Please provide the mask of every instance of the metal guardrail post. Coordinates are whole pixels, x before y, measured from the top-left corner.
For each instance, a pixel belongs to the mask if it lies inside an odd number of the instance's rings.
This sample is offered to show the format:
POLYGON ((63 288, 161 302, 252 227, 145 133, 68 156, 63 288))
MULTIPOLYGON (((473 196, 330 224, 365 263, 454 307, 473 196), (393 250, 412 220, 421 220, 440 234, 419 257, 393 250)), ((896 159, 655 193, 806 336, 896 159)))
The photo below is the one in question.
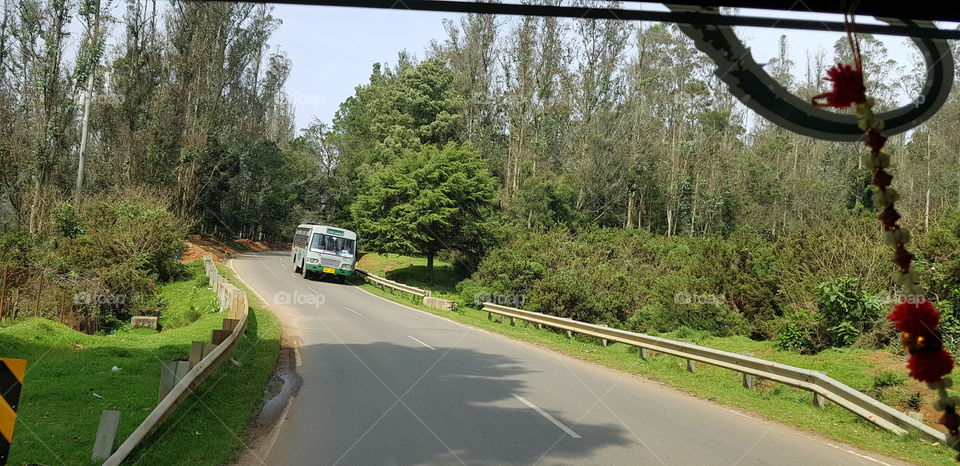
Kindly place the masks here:
MULTIPOLYGON (((827 401, 824 395, 823 395, 816 390, 813 390, 813 403, 816 407, 821 408, 825 408, 827 401)), ((818 373, 824 375, 827 374, 823 371, 814 371, 818 373)))
MULTIPOLYGON (((748 373, 744 372, 742 375, 742 384, 744 388, 749 389, 753 389, 754 383, 754 376, 748 373)), ((752 353, 742 353, 737 353, 744 356, 752 357, 755 355, 752 353)))

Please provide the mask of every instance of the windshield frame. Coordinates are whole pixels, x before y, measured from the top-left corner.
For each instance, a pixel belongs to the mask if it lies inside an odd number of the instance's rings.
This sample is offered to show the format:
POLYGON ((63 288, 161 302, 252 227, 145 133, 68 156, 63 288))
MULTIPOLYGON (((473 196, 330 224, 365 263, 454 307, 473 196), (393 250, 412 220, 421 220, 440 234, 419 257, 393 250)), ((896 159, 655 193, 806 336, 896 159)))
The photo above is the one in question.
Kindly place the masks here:
POLYGON ((346 238, 341 236, 331 235, 314 231, 310 239, 309 248, 310 251, 333 255, 340 257, 348 257, 353 258, 356 254, 356 240, 351 238, 346 238), (326 249, 322 246, 330 245, 332 243, 326 243, 329 239, 333 240, 333 245, 338 246, 336 249, 326 249), (339 246, 349 244, 350 249, 344 249, 339 246), (349 254, 341 254, 346 251, 349 254))

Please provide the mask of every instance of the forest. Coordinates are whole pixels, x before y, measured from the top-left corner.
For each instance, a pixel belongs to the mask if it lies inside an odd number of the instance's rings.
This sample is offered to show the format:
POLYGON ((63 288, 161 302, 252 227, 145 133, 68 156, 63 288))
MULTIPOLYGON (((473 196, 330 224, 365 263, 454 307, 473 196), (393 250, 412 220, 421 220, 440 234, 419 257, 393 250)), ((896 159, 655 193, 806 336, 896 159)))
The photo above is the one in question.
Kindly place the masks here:
MULTIPOLYGON (((479 290, 523 295, 527 308, 640 331, 671 331, 679 327, 777 340, 786 348, 807 351, 853 344, 884 345, 896 334, 882 318, 890 304, 892 266, 880 241, 863 145, 821 141, 793 134, 749 114, 713 74, 713 65, 672 25, 614 21, 470 15, 446 23, 447 34, 422 51, 401 51, 394 63, 376 63, 328 124, 320 120, 296 132, 284 85, 293 63, 269 43, 278 24, 269 7, 240 4, 128 0, 120 10, 98 10, 94 0, 5 0, 0 26, 0 262, 46 268, 62 275, 94 276, 105 288, 118 287, 105 271, 125 266, 160 281, 174 272, 167 262, 177 236, 190 232, 233 238, 288 240, 299 221, 327 222, 357 230, 367 251, 442 257, 457 264, 465 303, 479 290), (130 219, 157 224, 157 247, 111 258, 64 245, 97 234, 136 235, 123 223, 130 219), (75 188, 81 146, 86 160, 83 187, 75 188), (98 221, 100 209, 116 205, 113 225, 98 221), (721 298, 679 303, 677 294, 721 298), (70 26, 81 23, 79 38, 70 26)), ((908 134, 889 138, 902 223, 914 232, 922 281, 945 313, 944 333, 952 342, 960 337, 960 159, 957 154, 960 100, 955 92, 937 116, 908 134)), ((924 72, 921 59, 899 64, 877 38, 860 34, 867 88, 882 110, 917 92, 924 72)), ((799 36, 780 36, 778 56, 765 65, 771 75, 803 99, 825 91, 825 69, 852 56, 845 39, 797 64, 788 57, 799 36)))

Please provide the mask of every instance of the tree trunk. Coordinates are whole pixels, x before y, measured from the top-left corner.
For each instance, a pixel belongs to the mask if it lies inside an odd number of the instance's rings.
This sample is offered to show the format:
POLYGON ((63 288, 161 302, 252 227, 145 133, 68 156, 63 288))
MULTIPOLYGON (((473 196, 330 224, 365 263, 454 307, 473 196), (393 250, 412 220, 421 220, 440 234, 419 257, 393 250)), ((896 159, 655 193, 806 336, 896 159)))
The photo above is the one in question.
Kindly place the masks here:
POLYGON ((427 277, 428 283, 433 283, 434 262, 435 252, 427 252, 427 277))

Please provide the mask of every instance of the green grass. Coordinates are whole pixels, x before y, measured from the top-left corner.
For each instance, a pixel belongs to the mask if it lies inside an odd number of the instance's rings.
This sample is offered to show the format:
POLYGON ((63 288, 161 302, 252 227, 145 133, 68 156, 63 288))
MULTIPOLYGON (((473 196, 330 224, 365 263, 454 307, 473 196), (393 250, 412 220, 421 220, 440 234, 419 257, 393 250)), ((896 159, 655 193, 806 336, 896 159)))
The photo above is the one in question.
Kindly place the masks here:
POLYGON ((195 261, 188 264, 188 269, 194 278, 175 282, 162 286, 158 293, 165 308, 158 322, 161 328, 167 330, 186 326, 191 324, 203 316, 203 315, 217 313, 219 309, 218 300, 215 294, 208 290, 209 280, 206 276, 201 261, 195 261))
MULTIPOLYGON (((188 357, 191 340, 209 340, 212 329, 221 327, 223 314, 206 312, 191 324, 159 333, 141 330, 118 332, 112 335, 84 335, 57 323, 39 319, 23 320, 0 330, 0 356, 28 359, 28 365, 9 464, 88 464, 101 412, 105 410, 118 410, 122 413, 119 437, 120 443, 143 421, 156 404, 161 360, 188 357)), ((241 447, 243 432, 256 410, 273 369, 278 351, 280 332, 276 318, 259 305, 252 308, 246 333, 232 356, 243 365, 225 364, 201 385, 195 393, 135 451, 130 461, 140 464, 221 464, 234 458, 241 447)), ((198 280, 162 285, 160 292, 173 313, 217 299, 209 289, 196 290, 198 280)))
POLYGON ((357 267, 373 274, 411 286, 433 290, 437 296, 449 295, 456 292, 456 286, 464 277, 458 275, 452 265, 438 259, 434 260, 434 276, 432 281, 427 279, 426 258, 391 254, 365 253, 358 262, 357 267))
MULTIPOLYGON (((462 308, 455 312, 441 311, 412 303, 400 295, 393 295, 356 279, 354 283, 374 294, 459 322, 546 347, 568 355, 663 382, 700 398, 709 399, 816 434, 887 455, 922 464, 952 464, 956 453, 946 447, 917 440, 916 435, 896 436, 833 404, 821 409, 812 405, 812 393, 768 381, 760 381, 752 391, 742 388, 740 374, 724 369, 698 363, 695 375, 687 372, 685 360, 657 353, 650 361, 641 361, 636 348, 621 344, 602 346, 599 339, 578 335, 571 339, 563 333, 544 328, 511 326, 506 318, 504 324, 490 321, 486 312, 470 308, 462 308)), ((894 355, 880 351, 849 348, 828 350, 813 356, 775 350, 772 342, 757 342, 744 337, 713 337, 697 332, 679 331, 659 336, 690 341, 701 345, 733 352, 749 352, 758 357, 809 369, 824 370, 832 377, 856 389, 866 391, 888 402, 898 399, 911 389, 902 382, 885 385, 890 362, 903 365, 894 355)), ((393 260, 403 268, 404 261, 393 260)))

